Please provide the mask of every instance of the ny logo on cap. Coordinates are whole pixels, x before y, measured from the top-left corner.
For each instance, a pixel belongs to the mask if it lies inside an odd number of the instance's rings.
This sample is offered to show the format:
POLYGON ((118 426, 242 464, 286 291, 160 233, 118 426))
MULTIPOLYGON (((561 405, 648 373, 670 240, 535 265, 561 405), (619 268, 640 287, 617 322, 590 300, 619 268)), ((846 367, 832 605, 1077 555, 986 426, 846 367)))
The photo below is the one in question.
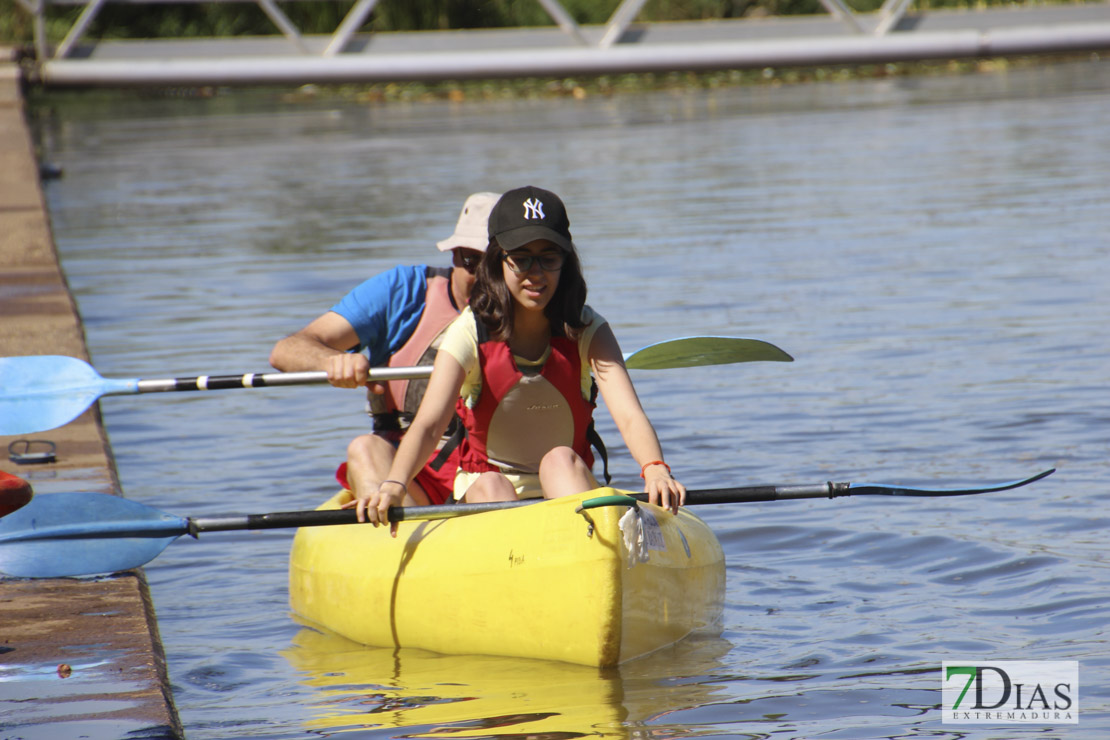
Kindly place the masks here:
POLYGON ((524 216, 525 220, 538 219, 542 220, 546 217, 543 211, 543 203, 535 198, 530 198, 523 203, 525 211, 524 216))

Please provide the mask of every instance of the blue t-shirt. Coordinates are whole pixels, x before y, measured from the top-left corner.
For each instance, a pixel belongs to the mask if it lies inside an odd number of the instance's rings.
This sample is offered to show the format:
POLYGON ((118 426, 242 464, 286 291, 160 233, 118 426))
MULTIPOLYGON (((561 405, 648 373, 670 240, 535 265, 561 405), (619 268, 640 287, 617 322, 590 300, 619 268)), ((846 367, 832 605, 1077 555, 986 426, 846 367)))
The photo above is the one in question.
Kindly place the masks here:
POLYGON ((386 365, 390 356, 404 345, 416 328, 425 306, 427 286, 427 266, 416 266, 399 266, 366 280, 341 299, 331 310, 346 319, 356 331, 360 342, 359 350, 368 347, 371 366, 386 365))

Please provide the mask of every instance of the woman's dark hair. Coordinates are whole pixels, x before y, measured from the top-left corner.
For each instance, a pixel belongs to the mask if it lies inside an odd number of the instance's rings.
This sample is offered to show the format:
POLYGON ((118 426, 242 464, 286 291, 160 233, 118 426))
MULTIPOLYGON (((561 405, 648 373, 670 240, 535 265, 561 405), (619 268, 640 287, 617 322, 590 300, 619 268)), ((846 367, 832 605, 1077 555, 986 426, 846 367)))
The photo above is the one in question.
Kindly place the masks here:
MULTIPOLYGON (((503 263, 505 253, 495 238, 491 238, 484 256, 476 269, 476 280, 470 296, 469 303, 477 319, 483 323, 489 331, 492 338, 498 341, 507 341, 512 333, 514 314, 514 301, 504 280, 503 263)), ((550 323, 552 336, 575 337, 585 325, 582 319, 582 312, 586 301, 587 289, 577 252, 573 248, 565 252, 565 259, 553 297, 544 310, 550 323)))

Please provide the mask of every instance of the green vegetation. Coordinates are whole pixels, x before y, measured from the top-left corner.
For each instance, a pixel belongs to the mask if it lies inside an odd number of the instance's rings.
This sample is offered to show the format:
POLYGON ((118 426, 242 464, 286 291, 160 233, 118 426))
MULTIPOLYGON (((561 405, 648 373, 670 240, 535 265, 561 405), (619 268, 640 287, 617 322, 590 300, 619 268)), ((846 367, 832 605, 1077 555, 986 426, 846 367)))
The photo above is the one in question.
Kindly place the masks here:
MULTIPOLYGON (((1087 54, 975 59, 840 66, 772 68, 705 72, 681 72, 610 75, 578 78, 529 78, 508 80, 384 83, 371 83, 355 85, 306 85, 294 90, 278 93, 288 102, 332 98, 377 103, 448 101, 455 103, 509 99, 532 99, 561 97, 579 100, 665 90, 685 93, 741 86, 762 86, 771 87, 818 82, 836 83, 862 79, 1003 73, 1009 70, 1054 63, 1084 61, 1092 58, 1087 54)), ((191 93, 204 96, 218 95, 218 88, 204 88, 191 93)))
MULTIPOLYGON (((272 35, 278 31, 257 5, 251 2, 224 3, 142 4, 108 2, 101 9, 87 35, 91 38, 171 38, 240 35, 272 35)), ((362 30, 368 32, 553 25, 552 21, 537 0, 381 0, 362 30)), ((637 19, 641 21, 666 21, 825 13, 819 0, 648 0, 637 19)), ((355 0, 293 1, 280 3, 280 7, 304 33, 332 33, 355 0)), ((0 0, 0 44, 29 44, 32 39, 32 19, 19 0, 0 0)), ((579 24, 603 24, 619 4, 619 0, 563 0, 563 6, 579 24)), ((47 37, 54 42, 60 40, 82 11, 80 6, 52 5, 47 10, 47 37)), ((972 8, 988 6, 1026 4, 1009 0, 915 0, 915 8, 972 8)), ((883 0, 848 0, 848 5, 859 12, 874 11, 883 0)))
POLYGON ((268 86, 225 88, 216 86, 168 87, 154 89, 49 91, 33 87, 26 92, 32 102, 38 98, 71 104, 119 106, 123 100, 151 98, 210 98, 224 102, 233 110, 246 100, 277 100, 291 104, 310 104, 317 101, 344 101, 370 105, 445 102, 456 104, 490 101, 563 98, 575 100, 616 97, 663 90, 676 96, 737 87, 774 87, 810 83, 839 83, 864 79, 1006 73, 1011 70, 1057 63, 1075 63, 1098 59, 1096 54, 1063 54, 1000 58, 837 66, 772 68, 707 72, 683 72, 606 75, 577 78, 532 78, 470 81, 309 84, 298 87, 268 86))

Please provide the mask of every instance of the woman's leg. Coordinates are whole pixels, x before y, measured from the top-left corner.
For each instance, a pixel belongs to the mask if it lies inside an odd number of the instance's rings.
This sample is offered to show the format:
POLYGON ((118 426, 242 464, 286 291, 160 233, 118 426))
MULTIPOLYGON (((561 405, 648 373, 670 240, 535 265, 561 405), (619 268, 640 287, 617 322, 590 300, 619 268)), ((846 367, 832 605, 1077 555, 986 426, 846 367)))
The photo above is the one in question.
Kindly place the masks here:
POLYGON ((549 499, 572 495, 597 488, 597 482, 581 457, 571 448, 563 446, 554 448, 545 455, 541 461, 539 475, 544 497, 549 499))
POLYGON ((462 501, 466 503, 480 503, 502 501, 513 501, 518 499, 514 486, 503 474, 495 472, 487 472, 480 475, 471 486, 467 489, 462 501))

